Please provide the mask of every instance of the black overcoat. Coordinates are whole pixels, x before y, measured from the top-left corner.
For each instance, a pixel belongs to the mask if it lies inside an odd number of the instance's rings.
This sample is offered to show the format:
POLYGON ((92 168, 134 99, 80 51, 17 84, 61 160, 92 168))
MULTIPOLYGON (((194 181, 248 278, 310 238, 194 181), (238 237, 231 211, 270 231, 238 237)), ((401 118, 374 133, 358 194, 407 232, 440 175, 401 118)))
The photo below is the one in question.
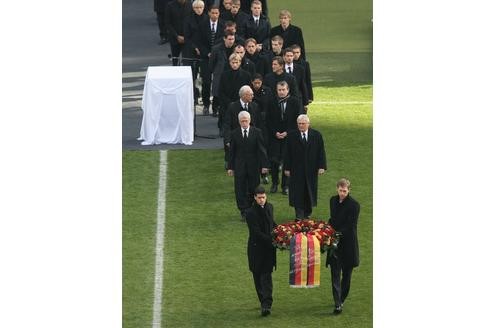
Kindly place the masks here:
MULTIPOLYGON (((329 223, 333 228, 342 233, 335 255, 341 259, 344 267, 357 267, 359 264, 359 251, 357 231, 357 226, 360 209, 360 204, 349 195, 344 199, 342 203, 339 203, 339 195, 330 198, 330 216, 329 223)), ((327 255, 326 266, 330 265, 330 255, 328 252, 327 255)))
POLYGON ((234 170, 234 176, 259 176, 261 168, 268 168, 269 164, 267 156, 266 149, 261 130, 253 126, 250 126, 247 140, 246 142, 243 138, 242 128, 236 128, 230 132, 230 148, 228 166, 228 170, 234 170))
POLYGON ((303 59, 306 59, 305 54, 305 49, 303 36, 302 31, 299 27, 290 24, 284 31, 281 25, 276 26, 272 28, 270 33, 270 37, 277 35, 281 36, 284 40, 283 47, 286 48, 296 44, 301 47, 301 55, 303 59))
POLYGON ((307 184, 310 201, 312 207, 317 206, 318 174, 318 169, 327 169, 326 161, 326 157, 323 139, 321 134, 316 130, 308 128, 307 139, 306 143, 302 141, 300 130, 290 131, 287 137, 287 149, 284 160, 284 170, 290 170, 289 199, 289 205, 298 208, 304 208, 305 186, 307 184))
MULTIPOLYGON (((230 143, 232 130, 240 127, 238 116, 240 112, 245 110, 241 104, 239 99, 230 103, 225 113, 225 118, 223 122, 224 140, 224 144, 230 143)), ((260 128, 260 112, 259 107, 256 103, 252 102, 248 104, 248 110, 251 118, 250 125, 260 128)))
POLYGON ((221 74, 219 78, 220 80, 218 87, 218 95, 220 104, 223 108, 227 109, 230 103, 239 99, 239 91, 242 86, 246 85, 250 85, 250 74, 242 68, 234 71, 228 62, 224 64, 226 68, 221 74))
POLYGON ((246 216, 246 220, 249 230, 249 234, 247 250, 249 266, 250 271, 254 273, 265 273, 272 272, 274 267, 276 267, 276 249, 272 244, 272 240, 271 231, 275 228, 276 224, 274 220, 273 207, 271 203, 265 203, 264 209, 256 203, 253 203, 252 207, 248 209, 246 216))

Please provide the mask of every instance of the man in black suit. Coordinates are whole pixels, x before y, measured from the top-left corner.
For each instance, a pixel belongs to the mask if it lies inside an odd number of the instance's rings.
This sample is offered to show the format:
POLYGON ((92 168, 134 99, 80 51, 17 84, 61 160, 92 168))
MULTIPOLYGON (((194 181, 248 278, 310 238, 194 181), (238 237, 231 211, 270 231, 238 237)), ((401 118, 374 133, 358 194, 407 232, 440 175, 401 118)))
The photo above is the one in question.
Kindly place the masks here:
POLYGON ((349 293, 353 268, 359 266, 359 250, 357 232, 357 226, 360 209, 360 204, 349 195, 351 185, 349 180, 342 178, 337 183, 337 195, 330 198, 330 213, 329 224, 337 231, 341 233, 337 250, 331 255, 327 253, 326 266, 330 266, 332 285, 332 292, 335 305, 334 314, 340 314, 345 300, 349 293))
POLYGON ((252 205, 254 194, 254 189, 259 185, 260 169, 261 167, 261 173, 268 173, 268 160, 261 130, 253 126, 250 126, 250 114, 246 111, 241 111, 238 116, 240 127, 231 131, 230 138, 230 152, 227 175, 234 176, 234 183, 237 206, 241 214, 241 221, 245 221, 247 211, 252 205))
POLYGON ((165 16, 166 23, 173 60, 173 65, 176 66, 178 65, 178 59, 177 59, 183 50, 185 42, 184 37, 184 27, 186 18, 191 15, 192 9, 191 4, 189 0, 176 0, 168 3, 166 7, 165 16))
POLYGON ((275 56, 272 60, 272 72, 265 75, 264 84, 268 86, 271 90, 276 90, 276 86, 278 82, 282 81, 286 81, 289 86, 289 91, 292 96, 296 97, 300 100, 301 98, 297 87, 297 83, 295 77, 291 74, 284 72, 284 66, 285 64, 283 58, 279 56, 275 56))
MULTIPOLYGON (((249 14, 251 14, 251 5, 253 1, 254 0, 242 0, 240 1, 241 5, 241 10, 246 13, 249 14)), ((261 0, 262 8, 262 12, 267 18, 268 16, 268 11, 267 0, 261 0)))
POLYGON ((289 132, 287 139, 287 149, 284 160, 284 172, 287 177, 290 177, 289 190, 289 205, 295 208, 296 219, 302 219, 309 218, 312 213, 312 207, 318 206, 317 205, 318 176, 323 174, 327 168, 324 142, 321 134, 316 130, 309 128, 310 123, 308 115, 302 114, 297 118, 298 130, 289 132))
POLYGON ((162 45, 168 42, 168 38, 166 24, 166 20, 165 13, 167 4, 172 0, 154 0, 154 10, 156 14, 159 30, 160 40, 157 44, 162 45))
POLYGON ((308 102, 310 103, 314 100, 312 82, 310 65, 309 62, 301 57, 301 47, 296 44, 291 46, 292 49, 294 54, 294 62, 304 67, 305 73, 305 79, 306 88, 308 92, 308 102))
MULTIPOLYGON (((226 70, 228 70, 229 64, 229 59, 234 50, 235 40, 235 34, 232 32, 224 32, 223 42, 214 46, 213 46, 209 61, 209 68, 212 73, 212 88, 213 102, 212 106, 213 116, 217 116, 217 114, 221 109, 222 111, 219 95, 220 97, 220 84, 222 73, 226 70)), ((221 112, 220 111, 219 119, 219 124, 221 124, 223 117, 221 112)))
POLYGON ((294 57, 293 51, 290 47, 283 50, 283 58, 285 63, 284 68, 285 72, 290 74, 294 76, 296 80, 296 82, 301 99, 306 114, 307 110, 307 105, 309 104, 308 99, 308 93, 307 88, 305 82, 305 75, 304 68, 298 64, 293 63, 294 57))
MULTIPOLYGON (((223 135, 224 139, 225 161, 228 162, 229 158, 229 152, 231 140, 231 131, 240 127, 238 116, 241 111, 247 111, 250 115, 250 125, 260 128, 260 117, 258 104, 253 102, 253 91, 248 85, 244 85, 238 90, 239 99, 230 103, 226 111, 222 129, 225 133, 223 135)), ((264 137, 263 141, 267 141, 264 137)))
POLYGON ((262 14, 262 5, 260 1, 254 0, 251 4, 251 14, 240 30, 244 33, 244 39, 253 38, 257 41, 258 44, 261 44, 264 49, 268 49, 270 45, 270 34, 271 26, 269 21, 267 17, 262 14))
POLYGON ((274 216, 273 205, 268 203, 265 191, 262 186, 258 186, 254 191, 254 202, 247 212, 247 223, 249 230, 249 236, 247 249, 249 268, 252 273, 257 295, 261 305, 261 315, 266 316, 271 314, 271 308, 273 301, 272 293, 273 287, 271 275, 274 267, 276 267, 276 249, 272 244, 272 239, 271 232, 276 226, 274 216))
MULTIPOLYGON (((260 55, 262 59, 263 63, 263 66, 261 74, 265 75, 271 72, 272 72, 272 62, 274 57, 278 56, 282 56, 282 52, 284 43, 283 37, 276 35, 271 38, 271 50, 265 51, 260 55)), ((258 50, 261 51, 260 47, 258 47, 258 50)))
MULTIPOLYGON (((302 112, 302 107, 298 99, 290 96, 288 84, 284 81, 277 82, 277 97, 276 101, 272 101, 272 105, 269 111, 268 120, 268 125, 270 137, 269 140, 269 155, 271 163, 271 168, 272 186, 270 190, 271 194, 277 192, 279 181, 279 167, 282 163, 284 158, 287 146, 287 137, 289 132, 297 129, 297 118, 302 112)), ((289 187, 288 182, 289 178, 282 174, 281 188, 284 195, 288 194, 289 187)))
POLYGON ((252 78, 256 72, 256 68, 254 63, 249 59, 245 56, 246 52, 245 48, 243 44, 237 44, 235 47, 234 53, 238 54, 241 58, 241 68, 248 72, 250 74, 250 78, 252 78))
POLYGON ((209 113, 211 89, 212 77, 212 72, 209 67, 209 61, 211 54, 213 45, 220 39, 221 40, 224 34, 223 33, 224 27, 223 22, 219 20, 219 9, 217 5, 213 5, 209 7, 208 14, 209 18, 200 23, 198 31, 199 55, 201 59, 200 63, 200 67, 202 82, 202 89, 201 93, 203 105, 203 114, 208 115, 209 113))
POLYGON ((300 28, 291 24, 291 13, 287 10, 280 10, 279 17, 280 25, 276 26, 272 28, 270 33, 271 37, 278 35, 282 37, 284 41, 284 48, 290 47, 295 44, 300 45, 302 53, 302 58, 306 60, 304 41, 302 31, 300 28))

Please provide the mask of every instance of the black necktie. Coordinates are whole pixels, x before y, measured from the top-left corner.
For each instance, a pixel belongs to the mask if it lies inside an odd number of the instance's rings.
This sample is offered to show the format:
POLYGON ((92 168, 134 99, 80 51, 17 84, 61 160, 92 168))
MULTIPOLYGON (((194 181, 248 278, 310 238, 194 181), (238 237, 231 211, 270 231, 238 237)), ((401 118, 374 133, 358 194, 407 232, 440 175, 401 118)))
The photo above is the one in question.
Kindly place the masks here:
POLYGON ((244 139, 247 139, 247 129, 244 129, 244 139))
POLYGON ((303 133, 303 141, 306 142, 307 142, 306 136, 304 132, 303 133))
POLYGON ((284 120, 285 112, 285 102, 280 102, 281 118, 283 120, 284 120))
POLYGON ((259 27, 259 19, 255 19, 256 28, 257 27, 259 27))
POLYGON ((215 23, 212 23, 211 36, 210 45, 213 46, 215 39, 215 23))
POLYGON ((290 74, 292 74, 292 69, 290 65, 288 68, 290 74))
POLYGON ((244 110, 247 111, 248 111, 248 103, 245 103, 244 106, 244 110))

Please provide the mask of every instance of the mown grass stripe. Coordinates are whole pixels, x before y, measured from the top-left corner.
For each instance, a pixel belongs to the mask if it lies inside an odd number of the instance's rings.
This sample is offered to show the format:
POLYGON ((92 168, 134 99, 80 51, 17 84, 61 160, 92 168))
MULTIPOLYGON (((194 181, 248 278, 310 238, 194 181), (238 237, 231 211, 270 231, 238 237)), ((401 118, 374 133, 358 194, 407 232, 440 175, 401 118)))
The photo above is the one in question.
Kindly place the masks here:
POLYGON ((160 328, 161 324, 162 312, 161 313, 162 303, 163 277, 163 251, 165 227, 166 192, 167 158, 167 151, 163 149, 160 153, 159 178, 158 191, 157 214, 156 244, 155 249, 155 275, 154 292, 153 315, 153 319, 152 328, 160 328))

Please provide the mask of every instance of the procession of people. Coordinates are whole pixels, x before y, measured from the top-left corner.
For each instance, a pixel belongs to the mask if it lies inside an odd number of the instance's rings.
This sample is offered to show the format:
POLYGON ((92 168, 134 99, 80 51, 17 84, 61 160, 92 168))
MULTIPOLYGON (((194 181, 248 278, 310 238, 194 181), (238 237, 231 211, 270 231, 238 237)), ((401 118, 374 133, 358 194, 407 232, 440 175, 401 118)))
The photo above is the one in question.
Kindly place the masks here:
MULTIPOLYGON (((160 45, 169 42, 174 65, 190 65, 195 83, 194 104, 203 106, 202 114, 217 117, 218 134, 224 141, 224 170, 234 178, 234 194, 241 221, 246 222, 249 232, 247 252, 249 265, 260 304, 262 316, 271 315, 273 299, 272 271, 276 264, 276 249, 272 241, 272 231, 276 227, 274 206, 267 201, 268 195, 280 192, 288 198, 288 205, 293 207, 296 221, 310 219, 318 198, 318 177, 327 171, 327 163, 324 139, 321 133, 311 127, 308 106, 313 100, 310 65, 307 59, 302 28, 291 24, 292 14, 287 8, 279 12, 279 25, 273 27, 267 15, 266 1, 214 0, 154 0, 159 25, 160 45), (269 184, 270 178, 272 184, 267 193, 263 184, 269 184), (199 76, 202 83, 196 83, 199 76)), ((342 177, 337 183, 337 195, 330 198, 328 223, 340 234, 340 240, 337 250, 328 254, 326 264, 330 269, 334 307, 332 313, 338 315, 342 312, 344 302, 349 293, 353 267, 359 266, 359 252, 357 234, 357 224, 360 208, 359 203, 350 196, 350 181, 342 177)))

